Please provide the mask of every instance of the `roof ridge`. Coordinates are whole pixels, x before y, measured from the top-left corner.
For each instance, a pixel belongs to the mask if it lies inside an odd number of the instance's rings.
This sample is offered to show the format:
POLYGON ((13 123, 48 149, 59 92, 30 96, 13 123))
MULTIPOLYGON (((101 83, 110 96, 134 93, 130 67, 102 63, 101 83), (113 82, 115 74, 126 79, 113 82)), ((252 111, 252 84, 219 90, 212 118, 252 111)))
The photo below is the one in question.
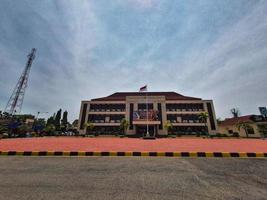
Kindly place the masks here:
POLYGON ((99 98, 91 99, 92 101, 109 100, 125 100, 126 96, 143 96, 146 94, 150 95, 148 96, 156 95, 161 96, 165 96, 166 98, 166 100, 201 100, 201 98, 193 97, 189 96, 185 96, 179 93, 172 91, 170 92, 116 92, 108 96, 99 98))

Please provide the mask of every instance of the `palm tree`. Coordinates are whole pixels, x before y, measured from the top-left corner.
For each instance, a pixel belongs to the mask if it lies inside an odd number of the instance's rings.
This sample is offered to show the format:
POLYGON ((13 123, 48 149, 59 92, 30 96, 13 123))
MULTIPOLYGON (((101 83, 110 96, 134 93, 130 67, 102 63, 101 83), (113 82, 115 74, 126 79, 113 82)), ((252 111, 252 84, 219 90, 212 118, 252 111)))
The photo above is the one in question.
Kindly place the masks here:
POLYGON ((237 129, 240 131, 242 129, 245 131, 247 139, 248 137, 248 129, 252 129, 251 124, 253 123, 249 122, 241 122, 243 121, 239 122, 236 124, 237 129))
POLYGON ((207 125, 207 121, 208 117, 209 117, 207 112, 201 112, 199 115, 199 120, 203 123, 205 123, 205 127, 207 135, 208 135, 208 131, 207 128, 208 130, 207 125))
POLYGON ((234 108, 230 109, 230 111, 234 118, 236 118, 240 116, 240 110, 237 108, 234 108))
POLYGON ((168 131, 168 134, 173 128, 173 124, 169 121, 171 120, 167 120, 164 124, 164 128, 168 131))
POLYGON ((86 135, 88 130, 90 132, 93 130, 94 126, 94 124, 90 122, 88 122, 84 124, 84 128, 86 129, 86 135))
POLYGON ((124 131, 124 135, 126 132, 126 131, 129 127, 129 121, 127 121, 124 117, 121 121, 120 125, 120 129, 124 131))

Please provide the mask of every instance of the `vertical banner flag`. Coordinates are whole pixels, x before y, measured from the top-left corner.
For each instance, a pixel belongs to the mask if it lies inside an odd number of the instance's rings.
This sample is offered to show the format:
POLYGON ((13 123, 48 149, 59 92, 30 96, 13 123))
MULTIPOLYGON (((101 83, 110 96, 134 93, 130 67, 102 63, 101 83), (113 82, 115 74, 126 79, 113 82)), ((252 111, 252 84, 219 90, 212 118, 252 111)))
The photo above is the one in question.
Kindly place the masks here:
POLYGON ((147 85, 146 85, 142 87, 141 87, 139 91, 139 92, 143 92, 147 91, 147 85))

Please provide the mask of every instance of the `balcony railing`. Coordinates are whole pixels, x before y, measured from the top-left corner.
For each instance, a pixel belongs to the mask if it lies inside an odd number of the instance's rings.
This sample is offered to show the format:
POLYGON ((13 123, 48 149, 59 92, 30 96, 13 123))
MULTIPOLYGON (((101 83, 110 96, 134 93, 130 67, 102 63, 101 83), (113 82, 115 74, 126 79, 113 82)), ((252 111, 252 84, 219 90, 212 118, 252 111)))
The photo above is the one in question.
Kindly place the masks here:
POLYGON ((96 123, 121 123, 121 120, 108 120, 110 121, 102 120, 92 120, 89 122, 96 123))
POLYGON ((182 121, 175 120, 168 120, 172 123, 204 123, 202 121, 198 120, 180 120, 182 121))
POLYGON ((90 109, 90 112, 125 112, 125 109, 90 109))

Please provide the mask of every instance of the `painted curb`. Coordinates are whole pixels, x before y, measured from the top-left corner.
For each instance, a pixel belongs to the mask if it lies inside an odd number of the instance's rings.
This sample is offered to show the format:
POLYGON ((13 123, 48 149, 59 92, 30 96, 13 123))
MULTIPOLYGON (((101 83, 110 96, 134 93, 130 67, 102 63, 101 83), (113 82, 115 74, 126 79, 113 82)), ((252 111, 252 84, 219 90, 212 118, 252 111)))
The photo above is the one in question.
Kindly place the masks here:
POLYGON ((219 158, 223 157, 248 158, 267 158, 267 153, 251 152, 97 152, 77 151, 0 151, 0 156, 114 156, 121 157, 125 156, 140 157, 219 157, 219 158))

